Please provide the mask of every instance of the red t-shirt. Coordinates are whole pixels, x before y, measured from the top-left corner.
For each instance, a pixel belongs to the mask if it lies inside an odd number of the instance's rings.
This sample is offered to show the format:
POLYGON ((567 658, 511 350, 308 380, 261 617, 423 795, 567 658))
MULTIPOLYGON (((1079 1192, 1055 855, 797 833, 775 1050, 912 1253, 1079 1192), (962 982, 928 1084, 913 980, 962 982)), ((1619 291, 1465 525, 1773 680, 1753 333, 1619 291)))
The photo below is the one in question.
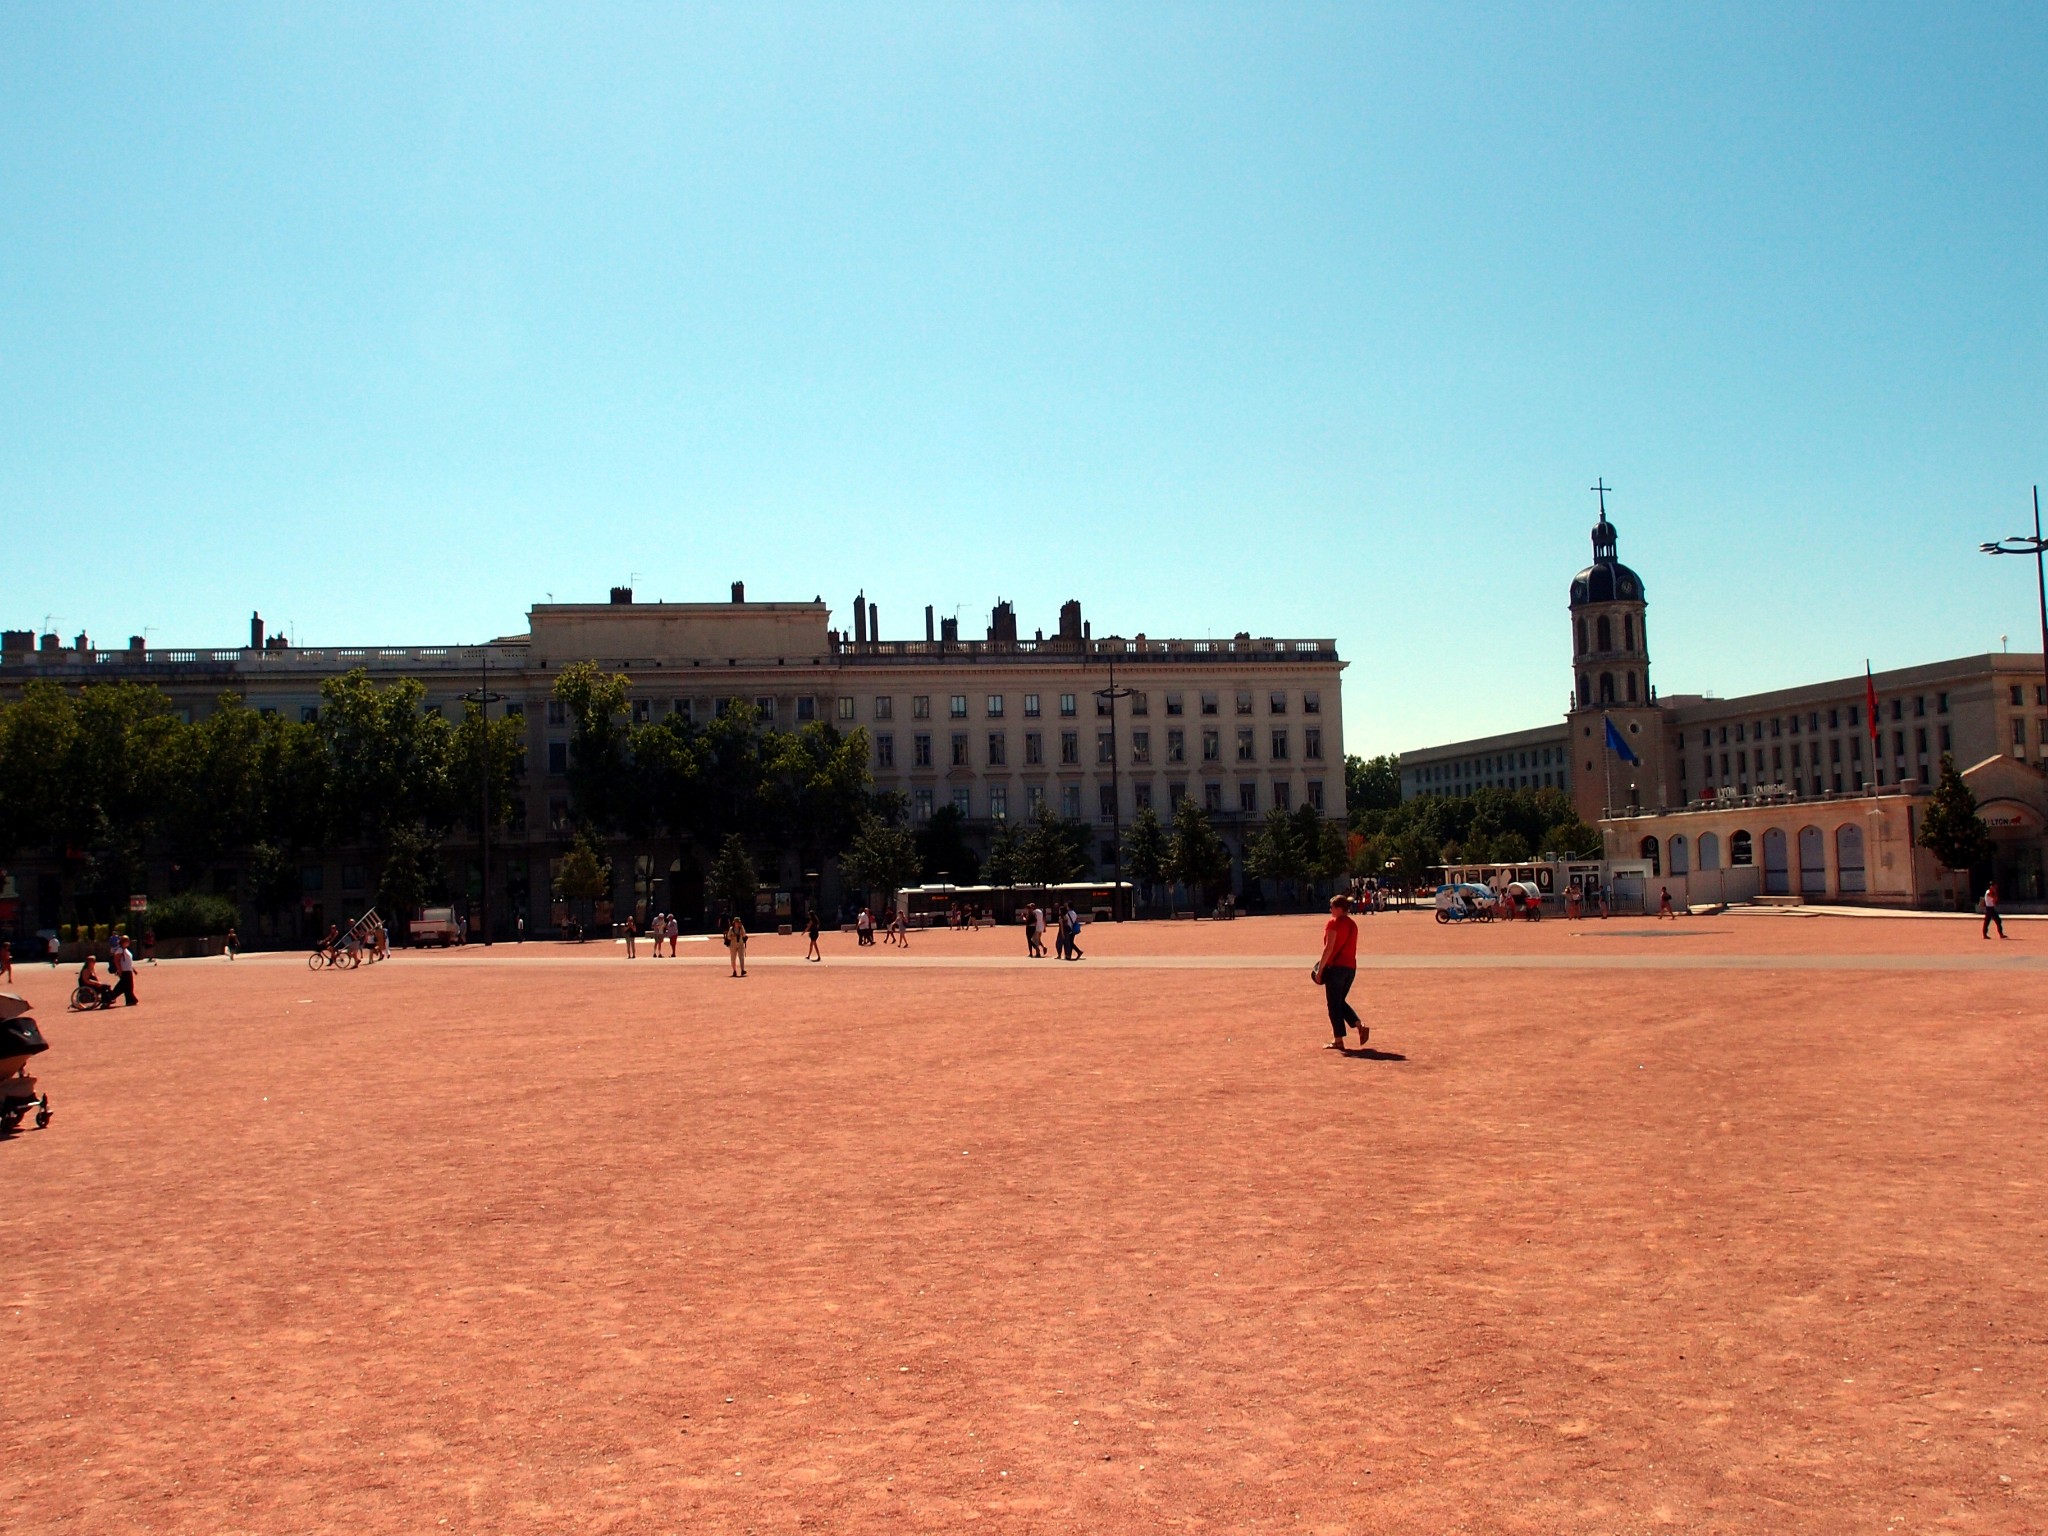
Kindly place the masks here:
POLYGON ((1337 942, 1334 951, 1325 963, 1329 966, 1345 969, 1356 969, 1358 926, 1348 914, 1340 914, 1332 917, 1326 925, 1323 942, 1327 951, 1334 936, 1337 942))

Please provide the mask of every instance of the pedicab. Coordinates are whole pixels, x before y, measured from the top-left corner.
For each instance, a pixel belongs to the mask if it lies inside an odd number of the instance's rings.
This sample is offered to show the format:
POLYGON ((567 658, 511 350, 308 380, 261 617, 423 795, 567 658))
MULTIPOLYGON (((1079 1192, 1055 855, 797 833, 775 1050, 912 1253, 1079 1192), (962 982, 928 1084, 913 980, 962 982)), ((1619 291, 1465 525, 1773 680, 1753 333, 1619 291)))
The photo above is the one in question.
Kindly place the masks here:
POLYGON ((1507 920, 1523 919, 1539 922, 1542 915, 1542 893, 1534 881, 1517 881, 1508 882, 1502 893, 1502 908, 1507 920))
POLYGON ((1469 921, 1492 921, 1496 913, 1497 897, 1489 887, 1473 883, 1440 885, 1435 892, 1435 920, 1441 924, 1469 921))

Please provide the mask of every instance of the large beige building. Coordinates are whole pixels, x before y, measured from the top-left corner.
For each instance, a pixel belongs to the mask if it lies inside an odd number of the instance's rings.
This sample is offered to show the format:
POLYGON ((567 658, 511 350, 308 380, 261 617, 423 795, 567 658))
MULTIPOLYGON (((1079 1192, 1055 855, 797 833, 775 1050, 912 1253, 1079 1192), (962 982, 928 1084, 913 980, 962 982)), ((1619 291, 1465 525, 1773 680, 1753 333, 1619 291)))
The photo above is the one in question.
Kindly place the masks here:
MULTIPOLYGON (((2048 765, 2048 693, 2040 654, 1983 654, 1724 699, 1702 694, 1660 695, 1652 684, 1645 583, 1618 559, 1618 534, 1603 510, 1592 534, 1593 562, 1572 579, 1567 604, 1573 662, 1568 709, 1555 725, 1402 753, 1403 797, 1468 794, 1481 787, 1524 788, 1552 784, 1569 789, 1582 818, 1607 826, 1610 857, 1643 858, 1705 890, 1817 898, 1929 900, 1941 882, 1926 855, 1910 853, 1923 803, 1946 752, 2001 799, 2023 802, 2006 773, 1982 767, 1997 759, 2036 779, 2048 765), (1700 880, 1702 849, 1724 877, 1700 880), (1610 724, 1635 761, 1609 745, 1610 724)), ((2019 813, 1992 823, 2002 883, 2019 900, 2041 899, 2043 858, 2039 829, 2019 813)))
MULTIPOLYGON (((1236 856, 1248 825, 1274 807, 1314 806, 1333 819, 1345 815, 1340 661, 1332 639, 1094 637, 1076 602, 1064 605, 1056 631, 1020 637, 1010 604, 997 603, 983 639, 961 640, 956 621, 926 619, 924 640, 880 640, 874 606, 857 599, 851 631, 834 626, 825 602, 750 602, 736 583, 730 603, 647 603, 618 588, 606 604, 536 604, 525 633, 474 646, 308 648, 281 644, 253 620, 250 646, 230 649, 101 648, 10 631, 0 652, 0 697, 37 676, 67 683, 123 678, 157 684, 185 711, 205 713, 224 691, 301 719, 316 715, 322 680, 360 666, 376 677, 416 676, 426 685, 428 706, 456 712, 463 694, 486 687, 527 722, 528 771, 515 825, 493 854, 493 912, 545 914, 549 864, 563 852, 569 828, 569 722, 550 690, 562 666, 589 659, 629 675, 636 721, 677 713, 701 721, 737 698, 784 728, 816 720, 868 732, 876 788, 901 792, 916 823, 951 805, 983 843, 998 822, 1030 816, 1039 804, 1098 828, 1098 862, 1108 869, 1115 831, 1148 806, 1167 818, 1185 795, 1208 807, 1236 856)), ((307 868, 308 922, 359 906, 373 875, 345 857, 307 868)), ((691 913, 693 868, 653 872, 654 905, 691 913)))

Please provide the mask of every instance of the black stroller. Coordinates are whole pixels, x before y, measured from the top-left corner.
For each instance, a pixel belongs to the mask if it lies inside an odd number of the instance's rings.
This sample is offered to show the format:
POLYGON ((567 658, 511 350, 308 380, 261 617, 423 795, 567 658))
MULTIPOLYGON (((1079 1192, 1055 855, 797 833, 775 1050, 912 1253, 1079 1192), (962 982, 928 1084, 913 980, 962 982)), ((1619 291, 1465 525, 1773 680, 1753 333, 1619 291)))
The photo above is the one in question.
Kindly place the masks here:
POLYGON ((0 993, 0 1136, 10 1135, 24 1118, 33 1112, 38 1130, 46 1126, 52 1113, 47 1095, 37 1093, 36 1078, 27 1072, 29 1058, 49 1048, 33 1019, 26 1016, 30 1005, 17 994, 0 993))

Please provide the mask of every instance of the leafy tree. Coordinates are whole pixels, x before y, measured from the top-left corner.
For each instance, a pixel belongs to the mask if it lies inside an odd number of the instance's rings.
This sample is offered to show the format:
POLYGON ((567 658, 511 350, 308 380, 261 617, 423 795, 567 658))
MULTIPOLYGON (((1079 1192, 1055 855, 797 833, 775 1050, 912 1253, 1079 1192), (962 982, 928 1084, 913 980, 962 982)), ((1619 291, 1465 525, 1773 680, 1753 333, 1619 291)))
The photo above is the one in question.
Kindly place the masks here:
POLYGON ((387 850, 377 889, 378 904, 395 929, 419 909, 446 897, 448 890, 448 877, 440 858, 437 838, 423 826, 416 823, 392 827, 387 838, 387 850))
POLYGON ((328 806, 333 837, 340 842, 382 847, 394 827, 413 826, 437 835, 447 830, 453 810, 450 779, 452 731, 444 717, 424 711, 425 685, 407 677, 382 686, 371 681, 363 668, 324 681, 318 727, 329 757, 328 806))
POLYGON ((872 814, 864 819, 841 859, 841 868, 852 887, 871 893, 878 890, 885 893, 884 902, 893 901, 896 892, 918 879, 922 860, 915 840, 906 830, 872 814))
POLYGON ((739 834, 733 833, 727 836, 711 866, 706 883, 708 893, 717 907, 729 914, 738 913, 745 919, 753 916, 759 884, 756 869, 739 834))
POLYGON ((1393 809, 1403 803, 1398 756, 1382 755, 1367 759, 1348 754, 1345 761, 1346 797, 1350 812, 1393 809))
POLYGON ((1949 752, 1941 756, 1939 781, 1923 815, 1917 842, 1929 850, 1946 869, 1967 879, 1971 871, 1989 864, 1994 853, 1989 832, 1977 812, 1977 804, 1949 752))
POLYGON ((592 834, 587 831, 580 833, 562 860, 555 877, 553 895, 565 903, 575 904, 587 914, 591 904, 608 896, 612 888, 612 868, 592 834))
POLYGON ((256 843, 250 850, 246 894, 260 915, 273 918, 296 901, 300 894, 300 871, 288 852, 271 843, 256 843))
POLYGON ((1229 852, 1210 823, 1206 810, 1192 797, 1184 797, 1176 811, 1171 834, 1166 869, 1168 877, 1186 886, 1201 901, 1211 886, 1227 878, 1230 867, 1229 852))
POLYGON ((489 721, 477 702, 465 703, 463 718, 454 730, 450 748, 449 786, 454 814, 473 829, 484 810, 484 791, 487 784, 490 825, 493 830, 510 825, 522 787, 525 758, 525 723, 521 717, 509 715, 489 721))
POLYGON ((1245 872, 1257 879, 1270 880, 1283 887, 1283 899, 1308 873, 1311 850, 1303 841, 1293 815, 1275 806, 1266 815, 1258 830, 1247 840, 1244 851, 1245 872))
POLYGON ((943 879, 952 884, 963 885, 976 883, 980 862, 963 831, 964 816, 955 806, 945 805, 935 811, 915 837, 924 879, 933 882, 943 879))
POLYGON ((825 857, 844 848, 857 830, 871 784, 868 737, 858 727, 842 737, 835 727, 814 721, 791 733, 767 731, 760 745, 760 778, 757 797, 770 840, 797 851, 806 867, 817 868, 825 857))
POLYGON ((1126 872, 1141 891, 1158 885, 1164 878, 1169 849, 1166 831, 1153 807, 1146 806, 1138 812, 1124 841, 1122 852, 1126 872))
POLYGON ((984 876, 988 884, 999 886, 1016 884, 1017 853, 1016 837, 1010 822, 1005 818, 997 822, 990 840, 990 852, 984 876))
POLYGON ((235 903, 227 897, 190 891, 153 902, 146 920, 158 935, 165 938, 191 937, 222 934, 235 925, 238 915, 235 903))
POLYGON ((1056 818, 1047 805, 1041 802, 1031 823, 1016 840, 1017 883, 1028 885, 1051 885, 1082 878, 1091 866, 1086 854, 1089 836, 1085 825, 1056 818))
POLYGON ((567 777, 572 808, 579 822, 592 829, 611 830, 640 803, 633 794, 625 717, 630 681, 626 675, 606 673, 594 660, 567 665, 558 674, 552 688, 554 698, 564 704, 572 724, 567 777))

